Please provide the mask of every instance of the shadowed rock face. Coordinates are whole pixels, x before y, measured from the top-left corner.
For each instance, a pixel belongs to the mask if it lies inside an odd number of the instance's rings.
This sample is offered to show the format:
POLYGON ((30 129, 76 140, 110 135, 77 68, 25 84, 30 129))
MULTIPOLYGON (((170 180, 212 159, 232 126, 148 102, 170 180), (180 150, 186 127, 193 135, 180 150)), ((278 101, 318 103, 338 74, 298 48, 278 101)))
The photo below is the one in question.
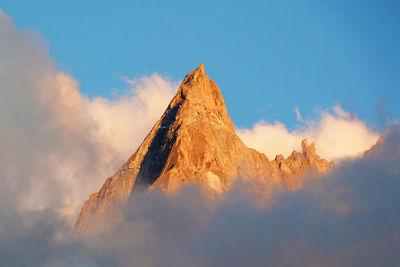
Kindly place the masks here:
POLYGON ((176 115, 179 108, 180 103, 174 107, 166 112, 166 116, 162 119, 160 128, 158 128, 145 156, 144 156, 143 160, 140 165, 139 170, 134 186, 134 191, 139 191, 146 188, 154 183, 160 175, 169 157, 172 148, 176 141, 177 136, 180 126, 180 124, 175 128, 171 136, 169 135, 170 131, 170 126, 174 124, 176 119, 176 115))
POLYGON ((198 67, 187 75, 159 121, 154 126, 138 149, 118 171, 113 176, 108 178, 98 193, 93 193, 83 206, 74 229, 74 233, 87 228, 91 217, 111 212, 113 203, 124 204, 132 193, 149 189, 159 189, 169 194, 173 194, 185 183, 197 184, 206 195, 218 194, 227 191, 235 180, 239 178, 245 180, 266 182, 270 181, 281 182, 291 189, 295 188, 295 178, 310 170, 325 171, 329 168, 329 163, 325 160, 318 157, 313 142, 309 147, 305 139, 302 144, 302 153, 294 152, 285 160, 280 154, 271 162, 265 155, 253 149, 247 148, 236 134, 218 86, 204 73, 204 64, 198 67))

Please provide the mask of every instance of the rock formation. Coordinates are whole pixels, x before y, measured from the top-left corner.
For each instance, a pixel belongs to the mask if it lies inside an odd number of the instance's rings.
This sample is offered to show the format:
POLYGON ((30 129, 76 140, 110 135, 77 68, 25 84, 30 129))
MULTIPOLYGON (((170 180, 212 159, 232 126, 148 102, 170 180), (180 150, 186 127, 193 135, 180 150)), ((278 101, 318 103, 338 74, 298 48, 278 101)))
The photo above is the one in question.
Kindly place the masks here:
POLYGON ((235 133, 233 124, 229 116, 219 88, 205 73, 203 63, 198 68, 189 73, 185 78, 162 116, 157 122, 137 150, 115 174, 107 179, 99 192, 92 194, 84 204, 74 229, 74 233, 86 228, 91 217, 96 216, 109 212, 113 203, 125 203, 131 194, 137 191, 159 189, 164 191, 168 194, 174 194, 183 184, 190 183, 198 185, 205 194, 218 194, 227 191, 236 179, 266 181, 271 180, 284 183, 290 188, 294 187, 294 179, 309 170, 326 171, 329 167, 329 163, 317 156, 314 143, 308 146, 307 141, 303 140, 301 153, 293 152, 286 160, 280 154, 271 162, 266 155, 246 146, 235 133))

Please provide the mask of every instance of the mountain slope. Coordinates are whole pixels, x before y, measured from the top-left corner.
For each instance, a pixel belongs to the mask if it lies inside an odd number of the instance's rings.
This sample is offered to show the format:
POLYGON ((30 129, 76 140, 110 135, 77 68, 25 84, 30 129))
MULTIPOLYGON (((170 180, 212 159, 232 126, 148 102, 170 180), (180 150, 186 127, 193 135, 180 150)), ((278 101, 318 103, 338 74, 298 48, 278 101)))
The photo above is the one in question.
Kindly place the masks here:
POLYGON ((290 188, 294 187, 293 179, 308 170, 326 171, 329 166, 327 161, 319 158, 316 154, 314 144, 309 145, 304 140, 302 153, 294 152, 286 159, 279 155, 272 162, 263 154, 247 147, 236 134, 218 86, 204 73, 204 67, 202 63, 198 68, 189 73, 184 80, 162 116, 156 123, 139 148, 113 176, 108 178, 98 193, 94 193, 84 204, 73 232, 78 232, 88 226, 90 218, 111 211, 114 203, 125 203, 133 192, 156 188, 164 191, 169 194, 173 194, 185 183, 195 183, 207 194, 221 193, 227 191, 235 180, 239 178, 246 180, 281 181, 290 188))

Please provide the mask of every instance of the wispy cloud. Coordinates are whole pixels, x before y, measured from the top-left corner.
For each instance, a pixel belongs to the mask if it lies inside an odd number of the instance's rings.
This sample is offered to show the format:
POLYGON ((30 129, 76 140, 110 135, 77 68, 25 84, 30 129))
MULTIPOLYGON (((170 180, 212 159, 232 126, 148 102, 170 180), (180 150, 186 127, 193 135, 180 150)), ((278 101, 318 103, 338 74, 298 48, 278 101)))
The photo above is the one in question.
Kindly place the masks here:
POLYGON ((295 109, 296 117, 297 121, 300 121, 301 123, 302 119, 301 114, 297 106, 295 109))

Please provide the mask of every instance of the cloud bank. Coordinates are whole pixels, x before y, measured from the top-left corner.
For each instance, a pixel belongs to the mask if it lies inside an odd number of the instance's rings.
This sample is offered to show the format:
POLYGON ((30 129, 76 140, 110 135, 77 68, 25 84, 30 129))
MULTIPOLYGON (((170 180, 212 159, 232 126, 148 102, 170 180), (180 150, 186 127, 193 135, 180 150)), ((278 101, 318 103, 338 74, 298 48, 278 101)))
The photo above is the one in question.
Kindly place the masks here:
POLYGON ((323 179, 310 179, 300 191, 288 194, 275 194, 277 206, 263 209, 254 205, 252 195, 247 195, 239 188, 230 194, 221 202, 211 204, 200 200, 197 195, 189 190, 176 199, 168 201, 154 192, 150 195, 138 196, 129 207, 126 226, 135 228, 137 224, 144 225, 141 229, 141 233, 134 236, 150 241, 149 254, 160 256, 152 259, 149 265, 156 265, 171 257, 180 265, 211 266, 363 266, 395 266, 400 260, 396 252, 400 247, 400 217, 396 211, 399 201, 400 169, 396 162, 400 155, 400 133, 398 128, 388 133, 386 142, 365 157, 344 163, 323 179))
MULTIPOLYGON (((109 236, 100 234, 84 240, 70 238, 71 229, 82 201, 99 188, 107 176, 111 175, 136 148, 165 109, 178 84, 156 74, 133 80, 125 79, 131 90, 115 99, 89 98, 80 93, 78 83, 68 74, 58 71, 54 63, 49 57, 42 38, 38 33, 16 31, 9 17, 0 12, 0 257, 4 266, 123 266, 132 265, 147 266, 170 265, 181 266, 254 265, 327 265, 396 265, 400 238, 397 205, 399 201, 399 129, 393 128, 385 136, 385 143, 367 157, 344 162, 327 177, 310 182, 300 191, 293 194, 275 195, 278 204, 265 210, 253 205, 253 197, 239 188, 219 201, 211 202, 202 198, 195 189, 188 188, 175 198, 167 198, 158 192, 136 196, 128 207, 125 220, 120 229, 109 236)), ((316 141, 318 151, 332 159, 356 155, 373 145, 378 135, 358 119, 337 108, 333 113, 322 113, 320 122, 306 124, 305 128, 290 132, 281 124, 258 123, 252 130, 240 129, 239 133, 246 143, 266 153, 285 153, 297 147, 304 135, 316 141), (350 143, 339 143, 343 138, 354 140, 350 143), (332 150, 332 141, 342 153, 332 150)))
MULTIPOLYGON (((170 198, 157 191, 136 195, 126 209, 125 220, 113 230, 103 231, 82 239, 57 238, 57 233, 66 223, 49 210, 38 213, 21 212, 2 215, 2 230, 0 234, 0 252, 3 262, 10 266, 161 266, 306 266, 397 266, 399 261, 400 237, 398 206, 400 199, 400 169, 397 163, 400 153, 400 129, 392 129, 386 136, 386 141, 363 158, 344 162, 326 177, 309 180, 300 191, 275 195, 277 205, 266 208, 255 205, 253 195, 240 187, 217 201, 206 200, 195 188, 184 188, 178 196, 170 198)), ((3 201, 0 210, 4 207, 3 201)))

